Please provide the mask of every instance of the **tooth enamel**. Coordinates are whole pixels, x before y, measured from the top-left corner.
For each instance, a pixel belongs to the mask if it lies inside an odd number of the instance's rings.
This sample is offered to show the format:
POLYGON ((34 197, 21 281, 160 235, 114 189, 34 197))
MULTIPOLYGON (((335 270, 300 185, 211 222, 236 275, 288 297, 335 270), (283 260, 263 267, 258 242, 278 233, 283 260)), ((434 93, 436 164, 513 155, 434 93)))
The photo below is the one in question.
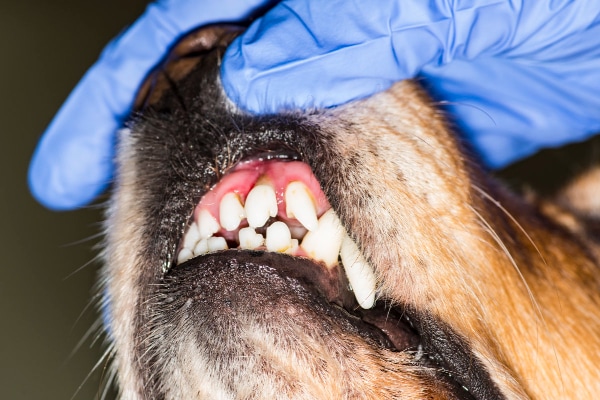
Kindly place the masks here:
POLYGON ((299 241, 296 239, 291 239, 290 247, 284 252, 287 254, 289 254, 294 255, 298 249, 299 245, 299 241))
POLYGON ((214 233, 219 232, 220 226, 216 219, 212 215, 209 211, 204 209, 200 211, 198 218, 197 223, 200 239, 205 239, 211 237, 214 233))
POLYGON ((177 259, 177 264, 180 264, 192 258, 193 256, 192 251, 187 248, 182 248, 179 253, 177 259))
POLYGON ((193 254, 194 256, 198 256, 204 254, 205 254, 209 251, 208 248, 208 239, 201 239, 196 245, 193 250, 193 254))
POLYGON ((345 235, 342 244, 340 254, 343 266, 350 284, 353 290, 358 303, 362 308, 367 309, 373 307, 375 300, 375 288, 376 282, 374 272, 372 268, 363 257, 355 243, 349 236, 345 235))
POLYGON ((305 251, 308 256, 319 261, 323 261, 327 266, 335 265, 338 261, 338 257, 344 236, 346 236, 345 231, 333 209, 331 209, 324 213, 318 221, 318 226, 316 230, 307 232, 303 239, 300 247, 305 251))
POLYGON ((290 231, 286 224, 280 221, 276 221, 267 228, 266 235, 266 246, 268 251, 280 252, 284 252, 289 249, 293 245, 290 231))
POLYGON ((244 208, 237 193, 227 193, 222 199, 220 205, 220 225, 228 231, 232 231, 238 228, 239 224, 246 216, 244 208))
POLYGON ((255 228, 263 226, 268 221, 269 217, 276 217, 278 209, 276 197, 274 189, 269 185, 260 184, 254 187, 249 193, 246 199, 245 206, 245 212, 249 226, 255 228))
POLYGON ((264 239, 262 235, 255 232, 254 228, 248 227, 242 228, 239 232, 239 236, 240 248, 245 249, 256 249, 264 244, 264 239))
POLYGON ((308 188, 303 182, 296 181, 289 184, 288 185, 285 192, 286 212, 289 218, 295 218, 305 227, 310 231, 315 231, 318 227, 318 223, 315 202, 311 193, 308 188))
POLYGON ((183 246, 184 248, 193 249, 196 244, 200 239, 200 233, 199 233, 197 224, 195 222, 190 225, 190 226, 187 231, 184 238, 183 246))
POLYGON ((224 250, 228 249, 228 247, 225 238, 221 237, 211 237, 207 239, 207 243, 208 251, 212 252, 215 251, 224 250))

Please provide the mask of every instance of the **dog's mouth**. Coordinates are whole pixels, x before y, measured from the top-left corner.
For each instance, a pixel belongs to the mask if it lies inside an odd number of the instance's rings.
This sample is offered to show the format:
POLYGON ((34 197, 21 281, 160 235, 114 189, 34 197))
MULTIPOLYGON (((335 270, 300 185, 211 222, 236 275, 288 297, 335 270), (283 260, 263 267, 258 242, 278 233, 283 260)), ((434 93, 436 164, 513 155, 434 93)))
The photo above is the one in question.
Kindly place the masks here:
MULTIPOLYGON (((179 245, 175 264, 167 274, 167 278, 193 286, 197 297, 238 310, 250 307, 253 312, 262 313, 271 308, 301 309, 315 311, 308 324, 319 330, 319 315, 333 317, 348 334, 360 336, 368 346, 410 354, 417 364, 434 367, 444 380, 449 380, 450 372, 436 364, 435 357, 427 353, 427 346, 412 321, 418 317, 407 308, 379 296, 375 272, 345 228, 328 201, 310 167, 293 155, 269 153, 239 162, 203 196, 195 208, 179 245)), ((280 309, 272 314, 277 318, 280 309)))
MULTIPOLYGON (((376 283, 373 269, 362 256, 357 246, 347 233, 326 198, 308 165, 299 161, 254 159, 240 163, 203 197, 194 212, 193 219, 182 240, 177 258, 177 264, 210 252, 230 249, 259 250, 285 254, 311 260, 317 269, 325 274, 336 275, 340 264, 349 283, 348 289, 354 293, 357 302, 364 309, 373 308, 376 295, 376 283)), ((332 301, 343 303, 328 291, 323 288, 322 292, 332 301)))

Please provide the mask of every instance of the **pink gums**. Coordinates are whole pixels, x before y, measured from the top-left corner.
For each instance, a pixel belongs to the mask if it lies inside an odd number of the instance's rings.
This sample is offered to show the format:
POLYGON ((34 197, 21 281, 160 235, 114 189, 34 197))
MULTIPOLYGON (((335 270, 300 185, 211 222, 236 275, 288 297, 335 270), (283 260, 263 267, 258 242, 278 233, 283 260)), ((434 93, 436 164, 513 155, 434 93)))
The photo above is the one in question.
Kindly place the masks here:
MULTIPOLYGON (((284 196, 285 190, 289 183, 296 181, 303 182, 310 190, 316 205, 318 218, 331 207, 322 191, 319 183, 308 165, 299 161, 281 161, 273 160, 267 161, 253 160, 241 163, 234 168, 204 195, 194 212, 194 220, 198 221, 198 216, 201 210, 208 210, 220 222, 220 215, 219 206, 222 198, 228 193, 232 192, 238 194, 244 203, 248 194, 257 183, 269 183, 275 190, 278 207, 277 219, 283 221, 291 227, 300 227, 298 220, 287 218, 284 196)), ((230 232, 222 229, 216 234, 230 240, 235 239, 238 230, 230 232)), ((244 220, 238 229, 248 225, 244 220)))

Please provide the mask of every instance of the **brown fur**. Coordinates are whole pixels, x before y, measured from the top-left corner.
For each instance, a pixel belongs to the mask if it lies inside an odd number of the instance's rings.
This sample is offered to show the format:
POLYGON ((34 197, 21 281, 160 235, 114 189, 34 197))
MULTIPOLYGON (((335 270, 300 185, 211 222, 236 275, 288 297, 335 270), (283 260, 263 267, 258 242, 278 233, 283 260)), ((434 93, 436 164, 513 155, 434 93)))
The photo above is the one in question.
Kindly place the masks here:
POLYGON ((428 398, 593 399, 600 390, 600 281, 597 244, 587 238, 584 219, 569 206, 576 207, 578 189, 573 185, 558 204, 544 201, 537 207, 506 191, 483 172, 463 148, 438 112, 414 82, 402 82, 371 98, 326 111, 255 118, 231 109, 218 88, 215 67, 224 43, 203 57, 189 79, 170 83, 177 95, 157 103, 133 120, 132 132, 122 134, 119 150, 119 177, 108 216, 105 282, 112 315, 111 332, 114 342, 114 362, 123 399, 177 398, 418 399, 428 398), (319 300, 267 270, 269 256, 258 256, 256 263, 231 261, 227 255, 208 257, 192 267, 171 268, 178 242, 196 202, 236 161, 265 150, 293 152, 311 166, 328 199, 377 275, 381 296, 417 318, 415 325, 430 347, 432 361, 424 362, 416 352, 396 352, 377 343, 377 335, 367 336, 319 300), (453 353, 465 353, 468 363, 452 365, 453 353))

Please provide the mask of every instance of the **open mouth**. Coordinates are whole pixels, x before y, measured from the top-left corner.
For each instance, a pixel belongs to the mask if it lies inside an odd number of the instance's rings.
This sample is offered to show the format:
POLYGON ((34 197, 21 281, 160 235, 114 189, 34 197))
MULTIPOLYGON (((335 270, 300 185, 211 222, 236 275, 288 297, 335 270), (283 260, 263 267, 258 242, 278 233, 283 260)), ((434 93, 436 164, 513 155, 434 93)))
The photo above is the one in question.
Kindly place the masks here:
POLYGON ((419 336, 406 313, 378 298, 377 283, 374 270, 345 229, 329 203, 310 167, 304 162, 282 156, 253 158, 238 163, 213 187, 202 198, 195 208, 189 225, 178 247, 176 268, 209 263, 222 262, 228 257, 240 262, 270 267, 273 273, 298 282, 310 293, 325 300, 330 306, 345 315, 355 328, 371 340, 389 349, 400 351, 423 352, 419 336))
POLYGON ((361 254, 357 246, 347 233, 327 200, 309 166, 299 161, 255 160, 240 163, 204 196, 194 211, 193 220, 183 238, 177 258, 178 263, 210 252, 230 249, 259 250, 286 254, 310 259, 326 270, 331 270, 341 264, 349 283, 349 290, 353 292, 359 305, 365 309, 373 308, 376 297, 376 282, 373 270, 361 254))
POLYGON ((184 282, 194 282, 196 292, 207 291, 197 297, 204 301, 209 296, 213 308, 221 305, 214 297, 222 296, 222 303, 229 304, 233 301, 240 310, 247 300, 250 312, 269 313, 271 308, 293 305, 317 315, 324 313, 338 321, 343 332, 362 338, 367 346, 408 354, 414 364, 428 369, 459 398, 471 399, 470 383, 486 376, 484 371, 476 368, 467 348, 434 319, 427 314, 380 296, 375 271, 334 212, 310 166, 294 157, 271 154, 264 157, 253 157, 237 163, 201 198, 194 211, 178 247, 176 261, 167 275, 184 282), (279 303, 275 298, 280 295, 288 299, 279 303))

